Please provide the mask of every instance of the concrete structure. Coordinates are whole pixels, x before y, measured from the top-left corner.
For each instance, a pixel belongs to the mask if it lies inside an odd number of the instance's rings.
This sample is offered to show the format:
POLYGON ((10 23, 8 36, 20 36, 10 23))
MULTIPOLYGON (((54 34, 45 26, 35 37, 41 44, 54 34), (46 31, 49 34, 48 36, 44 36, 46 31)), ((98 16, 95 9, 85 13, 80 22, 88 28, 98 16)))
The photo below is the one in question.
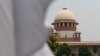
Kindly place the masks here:
POLYGON ((77 56, 78 52, 78 47, 81 45, 88 45, 91 51, 92 55, 93 56, 100 56, 100 42, 95 42, 97 41, 93 42, 95 41, 91 42, 86 41, 88 42, 82 42, 81 39, 81 32, 78 30, 77 25, 79 24, 76 20, 76 18, 74 14, 69 10, 67 8, 63 8, 62 10, 58 12, 57 17, 56 15, 54 23, 51 24, 54 25, 54 30, 55 28, 54 33, 54 35, 55 33, 58 38, 60 44, 61 43, 67 43, 70 47, 72 50, 72 56, 77 56), (98 48, 97 49, 97 53, 94 53, 93 50, 94 47, 98 48))

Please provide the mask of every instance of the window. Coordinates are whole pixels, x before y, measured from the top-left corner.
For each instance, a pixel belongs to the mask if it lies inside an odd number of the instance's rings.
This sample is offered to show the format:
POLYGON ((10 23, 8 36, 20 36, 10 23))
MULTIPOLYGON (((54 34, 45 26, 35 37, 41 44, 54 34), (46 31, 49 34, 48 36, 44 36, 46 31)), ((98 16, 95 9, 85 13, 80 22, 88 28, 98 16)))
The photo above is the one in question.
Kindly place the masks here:
POLYGON ((60 26, 63 26, 63 23, 60 23, 60 26))
POLYGON ((65 26, 67 26, 67 22, 66 21, 65 26))
POLYGON ((75 27, 75 23, 73 23, 73 27, 75 27))
POLYGON ((59 23, 56 23, 58 28, 59 24, 59 23))
POLYGON ((69 23, 70 28, 71 27, 71 23, 69 23))

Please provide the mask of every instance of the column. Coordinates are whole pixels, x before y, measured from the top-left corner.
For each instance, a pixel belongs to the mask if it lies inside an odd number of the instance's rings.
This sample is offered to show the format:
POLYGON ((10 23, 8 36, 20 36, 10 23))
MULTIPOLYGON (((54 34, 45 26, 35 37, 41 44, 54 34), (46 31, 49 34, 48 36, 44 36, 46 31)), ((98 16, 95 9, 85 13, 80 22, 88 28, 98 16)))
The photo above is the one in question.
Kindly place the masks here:
POLYGON ((60 23, 58 23, 58 27, 60 27, 60 23))
POLYGON ((76 26, 75 22, 74 24, 73 24, 75 28, 76 26))
POLYGON ((73 27, 73 23, 71 23, 71 27, 73 27))
POLYGON ((67 27, 69 27, 69 23, 67 23, 67 27))

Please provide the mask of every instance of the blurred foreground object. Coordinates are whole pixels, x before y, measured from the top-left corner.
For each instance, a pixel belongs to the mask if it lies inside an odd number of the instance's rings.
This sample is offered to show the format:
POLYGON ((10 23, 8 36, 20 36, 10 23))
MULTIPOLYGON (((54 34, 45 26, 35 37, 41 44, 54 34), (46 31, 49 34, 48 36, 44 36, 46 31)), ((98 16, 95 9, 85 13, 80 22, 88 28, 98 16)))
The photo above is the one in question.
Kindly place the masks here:
POLYGON ((32 55, 42 47, 47 40, 49 32, 49 28, 48 30, 44 25, 44 21, 45 13, 49 3, 52 1, 50 0, 0 0, 0 56, 30 56, 32 55))
POLYGON ((13 3, 14 7, 13 5, 14 11, 14 22, 15 36, 16 44, 17 50, 16 48, 17 52, 17 56, 29 56, 33 54, 35 52, 40 49, 47 40, 49 33, 49 29, 48 29, 44 26, 44 22, 45 18, 44 20, 46 10, 48 6, 48 4, 52 1, 50 0, 14 0, 13 3))

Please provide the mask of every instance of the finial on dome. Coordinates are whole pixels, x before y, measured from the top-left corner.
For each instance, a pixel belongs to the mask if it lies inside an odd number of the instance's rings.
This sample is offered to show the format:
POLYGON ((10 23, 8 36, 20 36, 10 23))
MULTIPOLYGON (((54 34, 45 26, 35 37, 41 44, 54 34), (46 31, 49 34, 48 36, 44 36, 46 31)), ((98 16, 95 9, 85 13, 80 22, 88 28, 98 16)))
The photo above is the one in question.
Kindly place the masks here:
POLYGON ((63 8, 63 10, 67 10, 67 8, 63 8))

